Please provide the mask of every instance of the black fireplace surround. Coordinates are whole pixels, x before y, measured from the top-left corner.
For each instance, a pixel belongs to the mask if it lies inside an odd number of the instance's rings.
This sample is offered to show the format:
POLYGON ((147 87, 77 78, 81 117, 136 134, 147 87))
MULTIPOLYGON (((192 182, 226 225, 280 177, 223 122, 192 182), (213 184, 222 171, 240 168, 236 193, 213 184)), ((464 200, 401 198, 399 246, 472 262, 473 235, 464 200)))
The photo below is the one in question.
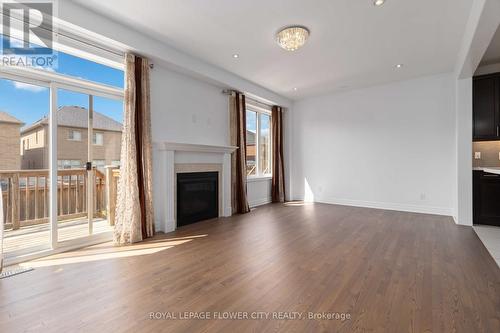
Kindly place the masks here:
POLYGON ((177 173, 177 227, 212 218, 218 217, 218 172, 192 172, 188 173, 177 173))

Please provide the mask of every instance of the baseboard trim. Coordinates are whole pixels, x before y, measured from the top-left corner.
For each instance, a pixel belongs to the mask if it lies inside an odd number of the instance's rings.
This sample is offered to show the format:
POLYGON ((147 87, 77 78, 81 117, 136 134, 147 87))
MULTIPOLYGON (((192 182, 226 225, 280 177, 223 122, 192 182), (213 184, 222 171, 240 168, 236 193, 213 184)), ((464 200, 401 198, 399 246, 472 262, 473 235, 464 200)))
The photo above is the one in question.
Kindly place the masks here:
POLYGON ((249 202, 249 206, 252 208, 263 205, 267 204, 272 202, 271 196, 267 198, 250 201, 249 202))
POLYGON ((317 198, 313 202, 341 205, 359 207, 388 210, 419 213, 438 215, 449 216, 453 216, 453 212, 452 208, 430 206, 412 205, 395 203, 379 202, 357 200, 353 200, 336 198, 317 198))

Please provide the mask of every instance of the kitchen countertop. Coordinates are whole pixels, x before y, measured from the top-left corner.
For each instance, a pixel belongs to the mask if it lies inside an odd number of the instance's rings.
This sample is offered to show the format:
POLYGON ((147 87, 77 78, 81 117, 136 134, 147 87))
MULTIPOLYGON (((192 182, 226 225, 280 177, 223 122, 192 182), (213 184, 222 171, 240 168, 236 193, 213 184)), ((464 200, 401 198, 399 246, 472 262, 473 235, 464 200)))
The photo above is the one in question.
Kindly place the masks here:
POLYGON ((473 170, 477 170, 487 172, 487 173, 498 174, 500 175, 500 167, 473 167, 473 170))

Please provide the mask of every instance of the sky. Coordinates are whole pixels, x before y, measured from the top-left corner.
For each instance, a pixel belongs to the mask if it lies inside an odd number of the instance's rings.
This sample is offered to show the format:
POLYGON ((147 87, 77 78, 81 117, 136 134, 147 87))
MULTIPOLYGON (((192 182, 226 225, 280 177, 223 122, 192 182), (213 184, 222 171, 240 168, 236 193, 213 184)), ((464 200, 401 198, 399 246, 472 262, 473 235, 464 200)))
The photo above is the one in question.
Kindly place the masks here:
MULTIPOLYGON (((246 128, 247 130, 255 133, 257 125, 256 112, 247 110, 246 113, 246 128)), ((260 115, 261 117, 261 135, 265 135, 269 129, 270 124, 269 117, 270 116, 260 115)))
MULTIPOLYGON (((4 79, 0 79, 0 110, 10 114, 28 125, 36 121, 49 114, 49 89, 44 87, 36 86, 4 79)), ((87 60, 60 52, 57 52, 58 60, 57 68, 52 69, 59 73, 77 77, 117 87, 123 88, 124 84, 124 75, 123 71, 109 67, 87 60)), ((104 114, 122 123, 123 115, 123 106, 122 101, 108 99, 100 97, 94 97, 94 110, 104 114)), ((64 90, 58 90, 58 106, 73 105, 82 106, 88 108, 88 95, 64 90)))

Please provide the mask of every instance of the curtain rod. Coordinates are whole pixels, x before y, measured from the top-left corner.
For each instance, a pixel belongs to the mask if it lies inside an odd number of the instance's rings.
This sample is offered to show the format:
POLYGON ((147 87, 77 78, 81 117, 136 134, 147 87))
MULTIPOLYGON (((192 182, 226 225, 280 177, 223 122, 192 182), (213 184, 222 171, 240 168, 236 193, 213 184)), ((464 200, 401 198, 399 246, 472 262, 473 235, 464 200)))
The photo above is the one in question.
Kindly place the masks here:
MULTIPOLYGON (((260 105, 268 106, 266 107, 272 108, 274 104, 270 104, 262 102, 251 97, 246 97, 247 101, 249 102, 248 104, 254 107, 259 108, 266 111, 266 112, 270 112, 270 111, 260 105)), ((234 92, 235 93, 240 93, 244 95, 244 94, 239 91, 232 89, 224 89, 220 92, 225 95, 230 95, 234 92)))
POLYGON ((222 94, 227 95, 231 95, 233 92, 238 93, 240 92, 232 89, 223 89, 221 92, 222 94))

